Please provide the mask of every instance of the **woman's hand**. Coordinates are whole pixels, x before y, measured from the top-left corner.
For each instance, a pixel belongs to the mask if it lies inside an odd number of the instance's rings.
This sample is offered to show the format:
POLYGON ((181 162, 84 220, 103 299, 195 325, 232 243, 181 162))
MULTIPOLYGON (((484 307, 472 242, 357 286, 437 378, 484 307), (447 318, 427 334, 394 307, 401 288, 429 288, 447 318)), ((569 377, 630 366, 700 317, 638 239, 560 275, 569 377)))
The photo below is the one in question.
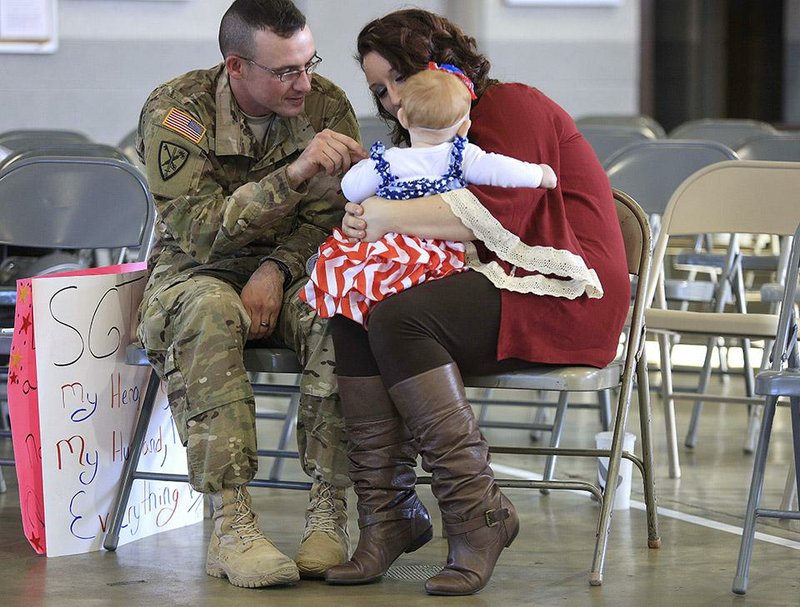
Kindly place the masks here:
POLYGON ((389 230, 386 226, 385 216, 386 206, 390 202, 376 195, 366 199, 359 204, 353 203, 347 203, 345 207, 345 215, 342 221, 342 232, 352 241, 374 242, 384 236, 389 230))

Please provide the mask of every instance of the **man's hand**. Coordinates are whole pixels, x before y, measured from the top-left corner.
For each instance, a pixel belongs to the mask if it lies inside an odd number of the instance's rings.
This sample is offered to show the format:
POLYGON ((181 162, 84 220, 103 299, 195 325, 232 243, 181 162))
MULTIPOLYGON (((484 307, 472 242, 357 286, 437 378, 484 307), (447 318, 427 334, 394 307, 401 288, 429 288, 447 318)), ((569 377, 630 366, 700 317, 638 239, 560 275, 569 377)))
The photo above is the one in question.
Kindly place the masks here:
POLYGON ((367 153, 359 143, 350 137, 329 129, 325 129, 318 133, 298 158, 287 167, 287 177, 292 188, 296 188, 322 170, 329 176, 337 175, 346 172, 351 165, 367 157, 367 153))
POLYGON ((241 295, 241 300, 251 320, 249 339, 261 339, 268 336, 275 330, 282 304, 284 275, 279 268, 273 261, 267 260, 255 271, 243 289, 241 295))

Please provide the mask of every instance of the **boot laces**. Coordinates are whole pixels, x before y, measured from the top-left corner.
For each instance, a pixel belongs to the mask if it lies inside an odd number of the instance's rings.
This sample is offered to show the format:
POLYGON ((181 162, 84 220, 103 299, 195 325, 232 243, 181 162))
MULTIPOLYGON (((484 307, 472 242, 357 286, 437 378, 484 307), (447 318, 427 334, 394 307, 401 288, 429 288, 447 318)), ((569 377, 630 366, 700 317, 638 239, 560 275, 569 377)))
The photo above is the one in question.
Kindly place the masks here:
POLYGON ((328 483, 324 482, 319 482, 316 491, 312 497, 308 510, 306 528, 304 535, 306 537, 315 531, 323 532, 332 534, 336 534, 336 519, 335 521, 336 507, 332 486, 328 483))
POLYGON ((255 515, 246 500, 240 488, 237 488, 236 503, 236 510, 231 528, 235 530, 243 543, 248 544, 256 541, 260 539, 266 539, 265 537, 257 526, 255 515))

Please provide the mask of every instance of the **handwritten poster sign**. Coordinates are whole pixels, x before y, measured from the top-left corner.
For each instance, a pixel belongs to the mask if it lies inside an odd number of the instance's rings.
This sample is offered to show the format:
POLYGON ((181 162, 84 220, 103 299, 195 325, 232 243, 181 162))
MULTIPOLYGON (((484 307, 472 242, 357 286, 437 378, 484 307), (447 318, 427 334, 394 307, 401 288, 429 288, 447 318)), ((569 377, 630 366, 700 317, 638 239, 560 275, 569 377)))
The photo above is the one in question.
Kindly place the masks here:
MULTIPOLYGON (((109 512, 117 492, 124 462, 128 459, 134 424, 143 396, 150 368, 125 364, 125 347, 131 342, 136 312, 147 277, 140 264, 127 264, 86 276, 86 271, 31 279, 32 327, 35 337, 35 373, 39 423, 38 449, 40 453, 46 554, 50 557, 99 550, 110 518, 109 512)), ((202 495, 193 492, 187 484, 137 480, 133 486, 120 535, 120 544, 202 520, 202 495)), ((180 443, 163 393, 149 424, 139 469, 180 474, 186 472, 185 450, 180 443)), ((11 421, 16 432, 16 418, 11 421)))

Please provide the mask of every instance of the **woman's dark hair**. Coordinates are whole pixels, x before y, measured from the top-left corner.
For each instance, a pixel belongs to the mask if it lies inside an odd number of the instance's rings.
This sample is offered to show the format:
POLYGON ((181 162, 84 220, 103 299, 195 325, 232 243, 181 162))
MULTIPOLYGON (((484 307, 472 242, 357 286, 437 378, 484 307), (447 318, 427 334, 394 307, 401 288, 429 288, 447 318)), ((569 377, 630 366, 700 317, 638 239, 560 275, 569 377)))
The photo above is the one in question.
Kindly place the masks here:
MULTIPOLYGON (((365 56, 371 52, 375 52, 385 58, 400 75, 407 77, 425 69, 429 61, 452 64, 461 69, 473 81, 477 97, 497 81, 489 78, 490 63, 486 57, 478 52, 475 39, 464 33, 460 27, 440 15, 421 9, 403 9, 374 20, 362 29, 357 38, 357 59, 361 65, 365 56)), ((396 144, 402 141, 409 143, 409 136, 393 116, 382 107, 379 100, 375 98, 378 113, 392 128, 392 139, 396 144)))
POLYGON ((291 0, 235 0, 222 17, 219 32, 219 44, 222 55, 226 58, 230 55, 237 55, 247 58, 252 58, 254 51, 254 33, 259 30, 269 30, 282 37, 288 38, 304 28, 306 23, 305 17, 291 0))

